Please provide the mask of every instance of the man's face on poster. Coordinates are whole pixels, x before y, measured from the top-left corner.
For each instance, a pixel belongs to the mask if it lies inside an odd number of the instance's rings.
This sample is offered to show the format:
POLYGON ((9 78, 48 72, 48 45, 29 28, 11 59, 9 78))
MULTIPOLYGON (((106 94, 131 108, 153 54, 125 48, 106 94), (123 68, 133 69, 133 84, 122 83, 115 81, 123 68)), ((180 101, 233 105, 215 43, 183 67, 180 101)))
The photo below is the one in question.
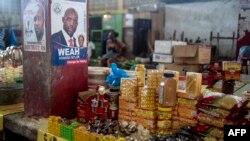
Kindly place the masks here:
POLYGON ((35 31, 38 41, 41 41, 42 38, 44 33, 44 13, 43 8, 39 6, 38 11, 37 11, 35 16, 34 19, 34 27, 35 31))
POLYGON ((68 9, 67 9, 63 18, 63 27, 67 34, 71 37, 72 37, 76 30, 78 23, 78 15, 74 9, 72 8, 68 9))

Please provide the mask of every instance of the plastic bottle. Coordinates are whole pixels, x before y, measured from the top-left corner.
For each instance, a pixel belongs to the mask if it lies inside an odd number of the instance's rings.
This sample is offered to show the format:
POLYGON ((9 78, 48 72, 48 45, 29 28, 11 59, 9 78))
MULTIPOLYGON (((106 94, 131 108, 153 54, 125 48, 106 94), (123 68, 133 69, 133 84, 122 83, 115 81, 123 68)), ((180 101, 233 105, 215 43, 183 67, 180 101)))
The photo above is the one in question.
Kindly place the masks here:
POLYGON ((177 83, 175 79, 174 78, 174 74, 172 73, 164 73, 164 77, 161 81, 160 85, 159 100, 159 106, 165 108, 170 107, 174 107, 176 103, 176 87, 177 83))

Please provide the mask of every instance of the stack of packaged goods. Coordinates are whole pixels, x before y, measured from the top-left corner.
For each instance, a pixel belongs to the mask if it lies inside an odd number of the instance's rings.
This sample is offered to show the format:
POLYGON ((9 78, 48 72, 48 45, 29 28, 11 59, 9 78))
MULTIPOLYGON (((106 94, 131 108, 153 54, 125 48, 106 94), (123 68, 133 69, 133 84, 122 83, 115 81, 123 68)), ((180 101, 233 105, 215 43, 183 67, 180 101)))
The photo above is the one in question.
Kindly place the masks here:
POLYGON ((187 72, 186 80, 185 84, 186 86, 185 90, 179 90, 177 91, 178 111, 178 116, 174 116, 173 119, 173 127, 172 125, 173 130, 178 130, 188 125, 193 127, 197 125, 198 122, 197 117, 197 113, 198 111, 196 106, 201 98, 202 97, 201 92, 201 74, 199 73, 187 72))
POLYGON ((248 100, 242 97, 231 95, 226 95, 222 93, 217 92, 213 92, 209 90, 204 90, 203 95, 203 99, 199 101, 198 105, 197 106, 199 112, 197 117, 201 125, 197 125, 194 129, 196 133, 202 134, 207 137, 212 138, 215 140, 223 140, 224 134, 223 136, 223 131, 224 125, 239 125, 246 124, 246 119, 244 118, 247 113, 246 108, 246 106, 248 102, 248 100))
POLYGON ((136 115, 135 110, 137 106, 138 94, 138 85, 137 87, 138 82, 137 78, 122 78, 121 81, 121 95, 119 98, 119 109, 118 120, 121 121, 123 120, 128 121, 135 121, 136 115))
POLYGON ((136 120, 137 124, 141 124, 142 125, 146 128, 150 130, 151 133, 154 133, 156 129, 156 111, 155 113, 156 107, 156 89, 154 88, 150 88, 146 86, 140 90, 139 95, 138 108, 136 111, 137 116, 136 120))
POLYGON ((147 87, 156 89, 156 94, 157 92, 156 97, 155 101, 156 100, 157 107, 158 105, 159 98, 158 96, 160 85, 161 80, 163 76, 163 71, 157 70, 148 70, 147 73, 147 82, 146 80, 147 87))
POLYGON ((48 132, 59 137, 61 133, 60 129, 62 121, 61 117, 55 116, 50 116, 48 119, 48 132))
POLYGON ((171 134, 172 132, 172 121, 173 109, 175 109, 176 103, 176 94, 177 82, 175 78, 173 73, 164 73, 164 79, 163 77, 160 84, 159 97, 158 113, 157 126, 157 134, 164 135, 171 134))

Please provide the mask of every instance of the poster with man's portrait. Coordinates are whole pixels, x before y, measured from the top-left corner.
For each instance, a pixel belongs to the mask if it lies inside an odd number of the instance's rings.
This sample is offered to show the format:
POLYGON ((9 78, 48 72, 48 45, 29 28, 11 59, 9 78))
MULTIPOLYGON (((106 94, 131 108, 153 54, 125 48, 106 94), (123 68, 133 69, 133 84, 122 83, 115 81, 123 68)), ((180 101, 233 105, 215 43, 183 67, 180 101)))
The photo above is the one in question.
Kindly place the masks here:
POLYGON ((45 13, 45 0, 26 0, 24 1, 23 20, 23 25, 24 45, 24 50, 27 51, 46 52, 46 37, 45 22, 46 18, 45 13))
POLYGON ((87 20, 86 16, 87 10, 87 4, 85 0, 52 0, 51 9, 51 40, 52 58, 52 62, 54 66, 69 64, 86 63, 87 53, 87 20))

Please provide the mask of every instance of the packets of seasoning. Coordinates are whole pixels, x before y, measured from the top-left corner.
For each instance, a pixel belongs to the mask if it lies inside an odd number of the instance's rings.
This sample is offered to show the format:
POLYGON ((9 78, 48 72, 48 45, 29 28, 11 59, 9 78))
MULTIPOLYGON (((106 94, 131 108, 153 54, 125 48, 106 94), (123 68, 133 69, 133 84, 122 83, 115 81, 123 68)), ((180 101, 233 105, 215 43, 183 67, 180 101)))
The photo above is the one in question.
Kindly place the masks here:
POLYGON ((173 116, 173 118, 172 119, 176 121, 180 121, 181 122, 186 123, 191 126, 193 126, 197 125, 198 121, 194 119, 189 119, 177 116, 173 116))
POLYGON ((186 92, 189 94, 194 96, 195 97, 199 97, 201 94, 202 77, 202 74, 201 73, 187 72, 186 79, 186 92))
POLYGON ((243 108, 244 108, 248 101, 246 98, 233 95, 226 95, 222 93, 209 91, 210 90, 204 90, 203 94, 203 98, 200 102, 199 100, 199 104, 207 105, 222 108, 228 110, 235 111, 239 111, 243 108))
POLYGON ((138 89, 137 86, 137 82, 138 84, 137 78, 122 78, 121 81, 121 95, 124 96, 137 96, 138 89))
POLYGON ((156 109, 156 103, 155 105, 156 99, 155 101, 156 97, 156 90, 153 88, 144 87, 141 91, 139 98, 139 107, 142 109, 148 110, 152 110, 156 109))
POLYGON ((141 117, 147 119, 156 119, 156 111, 152 110, 154 111, 139 109, 138 108, 134 111, 137 111, 135 112, 137 116, 137 117, 141 117))
POLYGON ((196 118, 197 114, 197 110, 187 109, 189 108, 179 106, 178 111, 179 116, 182 117, 191 119, 196 118))
POLYGON ((142 64, 138 64, 135 69, 138 80, 138 86, 141 87, 139 86, 144 86, 145 84, 145 75, 146 71, 145 73, 146 70, 144 65, 142 64))

